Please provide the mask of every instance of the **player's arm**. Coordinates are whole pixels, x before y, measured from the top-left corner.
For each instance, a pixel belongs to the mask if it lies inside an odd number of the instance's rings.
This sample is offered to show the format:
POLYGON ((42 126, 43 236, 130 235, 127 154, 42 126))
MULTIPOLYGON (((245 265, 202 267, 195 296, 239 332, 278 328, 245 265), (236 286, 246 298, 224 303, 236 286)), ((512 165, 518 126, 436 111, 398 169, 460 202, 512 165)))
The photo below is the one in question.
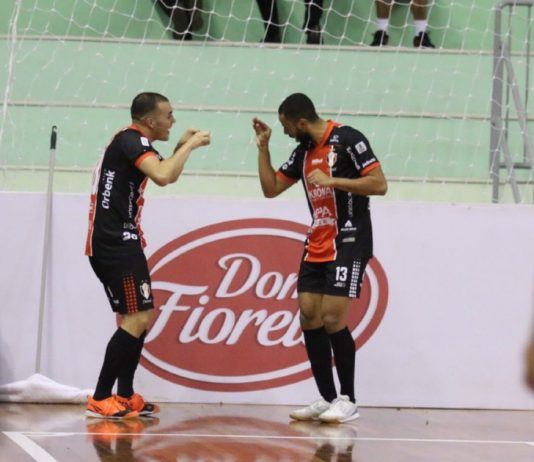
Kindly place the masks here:
POLYGON ((526 377, 527 383, 532 390, 534 390, 534 332, 533 336, 530 342, 526 355, 526 377))
POLYGON ((330 177, 317 168, 308 175, 307 182, 318 185, 331 187, 357 195, 365 196, 374 195, 385 195, 387 191, 387 181, 378 162, 370 166, 371 168, 361 177, 352 179, 335 177, 330 177))
POLYGON ((193 150, 199 147, 208 145, 210 142, 210 133, 207 131, 196 131, 186 137, 186 135, 179 141, 172 155, 168 159, 160 160, 155 156, 145 156, 139 165, 136 164, 137 168, 158 185, 161 186, 176 182, 182 172, 186 162, 193 150))
POLYGON ((276 173, 276 172, 272 166, 269 148, 269 142, 271 134, 271 130, 270 127, 258 118, 253 118, 253 128, 256 134, 256 142, 258 149, 258 169, 260 182, 264 196, 268 198, 272 198, 277 196, 290 187, 293 184, 283 181, 276 173))

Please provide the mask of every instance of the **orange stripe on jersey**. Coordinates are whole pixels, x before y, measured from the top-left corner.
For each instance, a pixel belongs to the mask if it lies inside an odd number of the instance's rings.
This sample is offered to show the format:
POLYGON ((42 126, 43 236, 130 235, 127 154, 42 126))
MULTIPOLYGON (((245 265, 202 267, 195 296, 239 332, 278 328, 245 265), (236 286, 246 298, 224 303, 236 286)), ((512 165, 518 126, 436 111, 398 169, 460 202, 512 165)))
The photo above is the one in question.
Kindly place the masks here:
POLYGON ((148 151, 139 157, 137 159, 135 162, 135 167, 139 168, 140 164, 146 159, 149 157, 157 156, 156 155, 156 153, 152 151, 148 151))
POLYGON ((340 125, 329 120, 324 134, 319 142, 314 148, 307 152, 304 161, 304 182, 309 202, 312 208, 313 219, 308 238, 306 249, 305 261, 314 262, 322 262, 335 260, 337 252, 335 240, 338 233, 337 223, 338 215, 334 188, 309 184, 306 179, 313 170, 318 169, 327 175, 332 176, 331 170, 328 164, 328 154, 332 151, 332 146, 324 144, 329 138, 333 128, 340 125))
POLYGON ((142 131, 141 130, 136 124, 133 123, 131 124, 126 128, 128 129, 132 129, 138 132, 142 135, 142 131))
POLYGON ((144 204, 144 191, 149 178, 145 177, 139 187, 139 196, 136 202, 137 204, 137 213, 134 219, 140 240, 141 245, 142 249, 146 247, 146 241, 144 237, 144 234, 141 227, 141 219, 142 211, 144 204))
POLYGON ((294 179, 284 174, 282 171, 278 170, 276 173, 276 176, 284 182, 289 184, 293 184, 297 182, 298 180, 299 179, 294 179))
POLYGON ((371 171, 380 166, 380 164, 378 161, 369 165, 363 169, 360 173, 361 176, 364 176, 371 171))
POLYGON ((93 252, 92 245, 92 240, 94 229, 94 225, 97 206, 97 202, 98 186, 100 180, 102 164, 104 158, 104 154, 102 154, 93 172, 91 191, 90 200, 89 212, 88 229, 86 240, 85 253, 86 256, 92 256, 93 252))
POLYGON ((94 221, 96 209, 96 194, 91 194, 90 198, 89 217, 89 222, 85 248, 85 256, 92 256, 92 239, 94 228, 94 221))

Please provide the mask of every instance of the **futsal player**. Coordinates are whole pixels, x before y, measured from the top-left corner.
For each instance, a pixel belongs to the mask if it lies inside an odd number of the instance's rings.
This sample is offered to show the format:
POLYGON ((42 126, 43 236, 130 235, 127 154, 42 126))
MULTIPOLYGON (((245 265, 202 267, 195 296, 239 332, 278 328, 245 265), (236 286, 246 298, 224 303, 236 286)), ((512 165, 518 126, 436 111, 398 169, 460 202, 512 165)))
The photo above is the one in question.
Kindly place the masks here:
POLYGON ((526 380, 529 387, 534 391, 534 331, 526 353, 526 380))
POLYGON ((384 195, 387 190, 387 183, 379 163, 366 137, 356 129, 319 117, 311 100, 304 94, 296 93, 287 97, 279 106, 278 115, 285 134, 299 142, 288 159, 276 172, 272 167, 269 148, 271 130, 266 123, 257 118, 253 119, 258 155, 259 176, 264 195, 269 198, 276 197, 298 181, 302 180, 312 218, 300 266, 297 285, 300 322, 311 369, 321 397, 310 405, 290 413, 291 418, 298 420, 318 420, 338 423, 350 421, 359 417, 354 390, 355 344, 347 325, 347 315, 351 299, 359 296, 366 265, 372 256, 372 234, 368 195, 384 195), (340 386, 340 394, 336 391, 332 369, 332 354, 334 359, 340 386))
POLYGON ((134 376, 141 354, 147 329, 151 321, 154 310, 150 276, 144 251, 145 241, 141 227, 141 211, 144 203, 143 194, 148 178, 161 187, 177 181, 192 150, 210 144, 210 132, 193 129, 186 130, 169 159, 164 159, 153 146, 154 141, 167 141, 170 136, 170 130, 176 121, 169 100, 161 94, 145 92, 136 96, 131 105, 131 125, 121 130, 114 136, 100 160, 94 173, 89 215, 89 225, 85 252, 96 275, 103 285, 112 310, 120 315, 120 325, 109 341, 93 397, 88 398, 86 416, 122 419, 159 412, 158 406, 145 401, 141 395, 135 392, 133 386, 134 376), (113 388, 117 381, 117 393, 113 395, 113 388))

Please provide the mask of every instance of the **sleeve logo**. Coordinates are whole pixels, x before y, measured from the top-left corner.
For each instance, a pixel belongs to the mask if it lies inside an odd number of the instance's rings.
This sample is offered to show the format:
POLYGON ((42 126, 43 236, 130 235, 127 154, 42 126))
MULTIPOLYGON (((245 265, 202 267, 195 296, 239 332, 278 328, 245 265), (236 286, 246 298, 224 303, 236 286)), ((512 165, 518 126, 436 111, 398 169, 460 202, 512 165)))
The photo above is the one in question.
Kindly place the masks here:
POLYGON ((355 145, 356 151, 357 149, 358 154, 361 154, 367 151, 367 147, 365 143, 362 141, 361 141, 355 145))

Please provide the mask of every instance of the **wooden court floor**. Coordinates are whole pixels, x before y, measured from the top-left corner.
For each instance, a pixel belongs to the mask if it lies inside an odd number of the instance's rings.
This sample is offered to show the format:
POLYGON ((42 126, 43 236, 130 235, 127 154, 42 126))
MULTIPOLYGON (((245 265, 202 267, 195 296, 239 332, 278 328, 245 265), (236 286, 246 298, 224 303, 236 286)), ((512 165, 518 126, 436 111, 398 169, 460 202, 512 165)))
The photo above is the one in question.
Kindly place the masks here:
POLYGON ((278 406, 197 404, 162 404, 162 412, 154 419, 133 419, 121 422, 86 418, 81 405, 45 405, 0 403, 0 462, 9 462, 141 461, 220 462, 295 462, 299 461, 328 462, 411 462, 423 461, 438 462, 534 462, 534 411, 489 411, 375 408, 361 408, 361 418, 353 423, 339 425, 293 422, 288 418, 289 406, 278 406))

